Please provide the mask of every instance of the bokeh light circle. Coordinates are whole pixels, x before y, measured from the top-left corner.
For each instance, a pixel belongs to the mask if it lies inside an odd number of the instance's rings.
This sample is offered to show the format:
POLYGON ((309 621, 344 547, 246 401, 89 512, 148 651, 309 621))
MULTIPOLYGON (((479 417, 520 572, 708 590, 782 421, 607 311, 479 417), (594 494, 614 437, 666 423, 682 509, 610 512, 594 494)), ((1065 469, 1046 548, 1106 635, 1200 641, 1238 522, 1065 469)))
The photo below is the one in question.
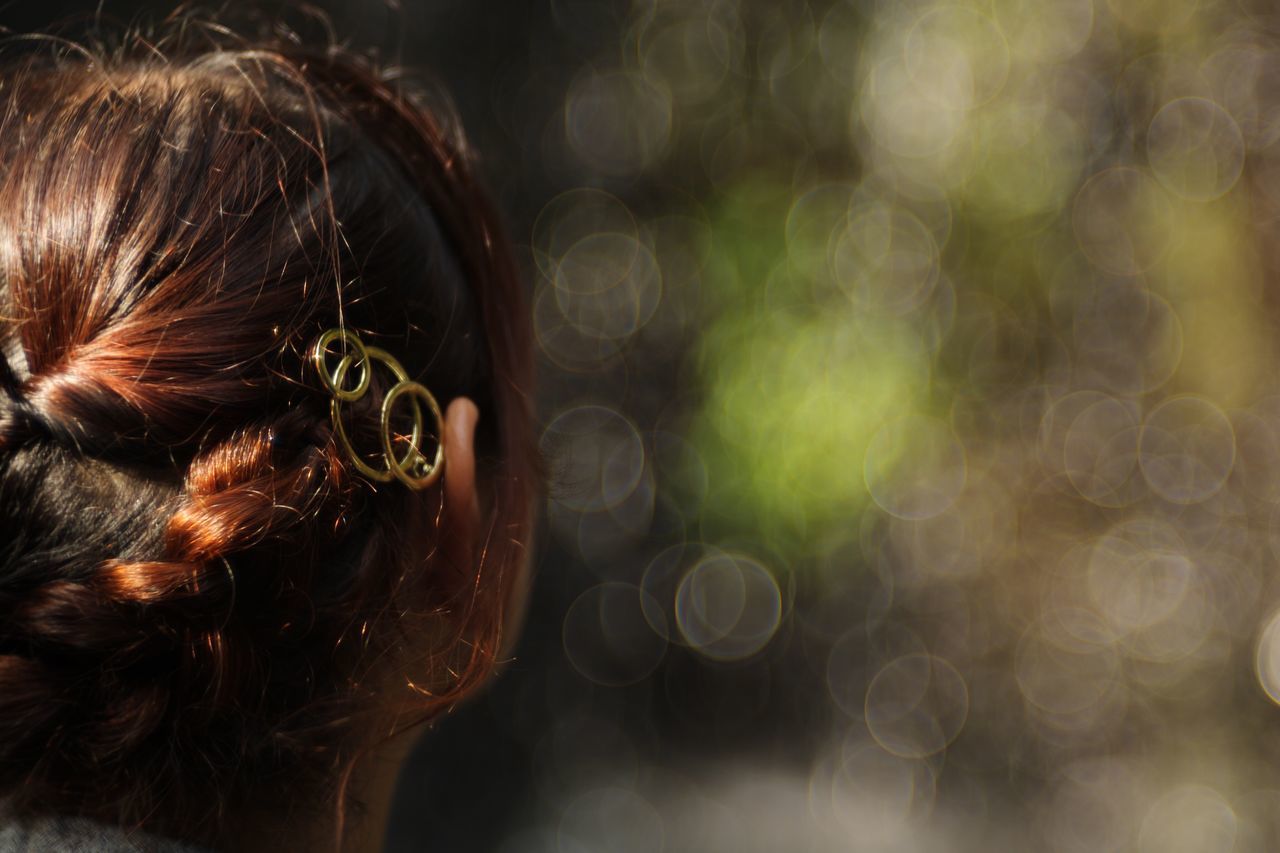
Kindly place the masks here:
POLYGON ((1175 194, 1194 201, 1209 201, 1226 193, 1238 180, 1245 161, 1245 144, 1240 130, 1233 118, 1218 104, 1205 98, 1185 97, 1168 102, 1153 118, 1147 134, 1148 161, 1157 178, 1175 194))
POLYGON ((540 448, 552 467, 552 499, 575 511, 584 512, 607 510, 620 504, 633 493, 640 484, 646 468, 646 454, 643 442, 635 426, 616 410, 603 406, 588 404, 570 408, 556 416, 543 431, 540 448))
POLYGON ((777 581, 763 565, 744 555, 719 552, 707 556, 690 569, 681 581, 676 594, 676 617, 678 626, 687 644, 706 657, 719 660, 736 660, 752 656, 763 649, 779 628, 783 611, 782 594, 777 581))
POLYGON ((614 71, 601 73, 591 72, 581 75, 571 86, 565 98, 565 127, 570 146, 589 165, 607 175, 629 175, 641 172, 656 162, 664 152, 670 138, 672 105, 670 93, 638 73, 614 71))
POLYGON ((974 8, 959 4, 940 4, 917 17, 903 40, 903 53, 909 78, 919 92, 942 109, 954 109, 957 103, 975 106, 985 104, 997 95, 1006 82, 1010 69, 1009 47, 1002 32, 991 19, 974 8))
POLYGON ((1280 705, 1280 609, 1271 614, 1257 639, 1255 650, 1255 675, 1262 689, 1273 702, 1280 705))
POLYGON ((1233 849, 1238 831, 1238 823, 1234 811, 1222 795, 1216 791, 1200 785, 1190 785, 1172 790, 1155 802, 1148 811, 1142 823, 1139 841, 1140 853, 1206 853, 1210 851, 1229 851, 1233 849))
POLYGON ((1034 626, 1024 636, 1017 649, 1014 670, 1019 690, 1026 701, 1048 713, 1061 716, 1084 713, 1102 703, 1119 682, 1121 659, 1111 647, 1104 644, 1091 647, 1081 644, 1074 648, 1066 648, 1052 641, 1041 626, 1034 626))
POLYGON ((860 739, 849 737, 839 754, 833 757, 835 763, 828 787, 822 792, 829 797, 836 821, 847 832, 856 833, 861 844, 884 845, 890 850, 905 837, 911 837, 911 821, 927 816, 933 806, 936 784, 932 769, 925 762, 892 755, 873 742, 867 742, 864 733, 860 739))
POLYGON ((563 624, 563 644, 568 659, 579 673, 595 683, 607 686, 620 686, 641 681, 656 669, 666 652, 668 644, 666 626, 654 617, 647 593, 632 584, 610 582, 593 587, 582 593, 566 613, 563 624))
POLYGON ((1093 0, 1054 0, 1048 3, 1041 0, 995 0, 993 9, 996 21, 1007 39, 1010 50, 1020 58, 1031 62, 1046 63, 1059 62, 1075 55, 1085 46, 1091 33, 1094 19, 1093 0))
POLYGON ((1092 176, 1077 194, 1072 213, 1073 226, 1079 246, 1088 258, 1104 271, 1124 275, 1135 275, 1149 269, 1166 255, 1173 237, 1172 212, 1162 186, 1147 173, 1132 167, 1115 167, 1092 176))
POLYGON ((542 272, 550 278, 556 273, 555 265, 575 244, 592 235, 602 233, 619 234, 638 240, 640 236, 639 226, 634 215, 627 205, 613 194, 595 188, 577 188, 560 193, 543 207, 534 223, 532 236, 536 259, 542 272))
POLYGON ((868 686, 865 703, 865 719, 868 730, 877 743, 889 753, 906 758, 922 758, 942 751, 958 736, 968 716, 969 694, 965 680, 954 666, 940 657, 926 654, 910 654, 896 659, 883 667, 868 686))
POLYGON ((965 449, 952 429, 943 421, 919 415, 912 415, 887 424, 869 442, 864 463, 864 477, 867 489, 877 504, 889 514, 900 518, 918 520, 938 515, 952 505, 964 487, 967 463, 965 449))
POLYGON ((1186 552, 1178 531, 1171 525, 1158 518, 1146 519, 1138 517, 1119 523, 1097 540, 1089 557, 1087 583, 1095 609, 1122 635, 1158 624, 1174 615, 1186 597, 1197 588, 1197 565, 1186 552))
POLYGON ((586 236, 569 248, 556 265, 552 279, 557 304, 566 320, 584 337, 620 340, 636 332, 651 319, 661 299, 662 285, 661 268, 651 250, 633 237, 615 232, 602 232, 586 236))
POLYGON ((1234 432, 1230 421, 1220 408, 1204 398, 1185 396, 1171 398, 1161 403, 1147 415, 1142 428, 1139 455, 1142 472, 1154 492, 1175 503, 1188 504, 1204 501, 1222 488, 1234 465, 1236 449, 1234 432))
POLYGON ((931 293, 938 276, 938 250, 932 235, 921 221, 906 211, 881 204, 870 204, 852 211, 842 227, 832 232, 829 250, 831 267, 838 284, 861 309, 901 314, 919 306, 931 293))
POLYGON ((741 38, 740 27, 734 10, 726 5, 708 12, 705 4, 657 4, 650 12, 636 37, 640 69, 646 78, 670 92, 678 106, 689 107, 704 103, 721 89, 731 67, 725 62, 738 53, 732 43, 741 38))
POLYGON ((1067 432, 1063 450, 1067 474, 1072 484, 1085 499, 1102 506, 1118 506, 1128 502, 1122 490, 1137 469, 1140 417, 1136 405, 1113 398, 1106 398, 1093 403, 1076 417, 1067 432))

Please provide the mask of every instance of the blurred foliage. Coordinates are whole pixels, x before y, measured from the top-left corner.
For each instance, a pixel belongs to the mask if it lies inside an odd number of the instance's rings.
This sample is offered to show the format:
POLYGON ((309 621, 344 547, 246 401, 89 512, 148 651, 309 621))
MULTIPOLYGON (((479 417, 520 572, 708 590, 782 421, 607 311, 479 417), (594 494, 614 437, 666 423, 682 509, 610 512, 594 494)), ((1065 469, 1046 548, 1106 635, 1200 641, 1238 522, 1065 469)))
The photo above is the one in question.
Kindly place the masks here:
MULTIPOLYGON (((1273 618, 1280 435, 1272 288, 1280 194, 1280 22, 1266 5, 1222 0, 638 1, 615 9, 615 42, 600 40, 571 74, 534 143, 546 169, 568 188, 543 208, 531 240, 550 420, 544 444, 557 475, 547 514, 557 548, 585 571, 561 630, 570 671, 594 686, 578 710, 644 751, 633 772, 584 771, 557 823, 556 850, 831 850, 1275 850, 1280 620, 1273 618), (640 705, 625 685, 659 687, 640 705), (761 744, 785 747, 792 760, 778 763, 761 744)), ((560 27, 572 29, 582 3, 552 3, 560 27)))

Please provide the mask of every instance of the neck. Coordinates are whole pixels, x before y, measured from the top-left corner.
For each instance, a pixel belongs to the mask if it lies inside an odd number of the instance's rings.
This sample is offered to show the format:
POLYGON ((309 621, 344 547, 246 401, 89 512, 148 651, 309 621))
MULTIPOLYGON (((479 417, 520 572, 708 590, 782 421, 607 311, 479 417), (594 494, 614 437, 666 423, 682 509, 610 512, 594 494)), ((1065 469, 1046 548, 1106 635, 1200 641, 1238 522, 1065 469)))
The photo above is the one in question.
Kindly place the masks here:
POLYGON ((342 822, 340 841, 337 816, 331 808, 318 815, 312 810, 304 810, 295 815, 283 816, 278 814, 252 815, 244 822, 227 849, 252 853, 278 853, 282 850, 312 850, 339 853, 379 853, 383 849, 388 819, 399 771, 425 727, 418 727, 401 733, 365 753, 352 769, 346 799, 361 802, 364 807, 359 810, 348 810, 342 822))

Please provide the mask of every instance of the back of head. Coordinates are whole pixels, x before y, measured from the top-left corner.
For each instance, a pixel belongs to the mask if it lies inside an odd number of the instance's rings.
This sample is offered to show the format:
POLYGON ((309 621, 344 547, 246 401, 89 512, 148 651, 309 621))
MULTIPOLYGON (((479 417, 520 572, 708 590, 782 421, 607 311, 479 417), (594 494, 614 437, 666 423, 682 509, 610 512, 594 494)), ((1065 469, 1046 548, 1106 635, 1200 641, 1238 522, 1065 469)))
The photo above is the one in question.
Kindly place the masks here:
MULTIPOLYGON (((217 843, 246 802, 266 806, 276 790, 325 802, 374 727, 407 712, 426 720, 472 690, 491 669, 527 526, 531 476, 528 331, 510 251, 474 177, 465 145, 421 101, 393 88, 363 62, 337 51, 307 52, 291 44, 195 43, 189 36, 99 53, 41 48, 9 60, 0 79, 0 657, 0 791, 20 810, 74 813, 217 843), (308 366, 308 348, 328 328, 344 328, 392 354, 443 403, 465 394, 481 409, 477 450, 488 544, 478 565, 448 565, 440 487, 414 491, 362 477, 336 437, 329 396, 308 366)), ((353 445, 378 429, 376 398, 345 405, 353 445)))

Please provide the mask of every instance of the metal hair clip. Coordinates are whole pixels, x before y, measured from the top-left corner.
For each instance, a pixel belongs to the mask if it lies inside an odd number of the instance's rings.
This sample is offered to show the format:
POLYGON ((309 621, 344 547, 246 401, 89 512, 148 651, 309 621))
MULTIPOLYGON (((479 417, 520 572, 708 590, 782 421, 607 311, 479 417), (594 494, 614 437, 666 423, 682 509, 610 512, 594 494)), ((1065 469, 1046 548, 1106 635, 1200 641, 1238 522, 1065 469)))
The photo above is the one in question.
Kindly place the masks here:
POLYGON ((355 333, 335 327, 323 333, 312 347, 312 361, 323 383, 332 396, 330 412, 338 439, 355 467, 365 476, 377 482, 389 482, 397 478, 415 491, 426 488, 436 481, 442 472, 444 460, 443 434, 443 418, 437 401, 426 387, 412 380, 397 359, 382 349, 365 345, 355 333), (354 448, 342 420, 341 404, 361 400, 372 386, 373 362, 380 362, 389 369, 397 381, 383 396, 380 412, 381 451, 387 468, 379 469, 368 464, 354 448), (406 397, 411 404, 413 423, 408 449, 402 457, 396 454, 391 419, 394 406, 400 397, 406 397), (437 440, 434 458, 429 460, 420 450, 424 429, 422 402, 432 415, 437 440), (328 366, 329 347, 337 340, 344 345, 341 359, 331 373, 328 366), (358 367, 358 379, 353 387, 346 385, 353 369, 358 367))

